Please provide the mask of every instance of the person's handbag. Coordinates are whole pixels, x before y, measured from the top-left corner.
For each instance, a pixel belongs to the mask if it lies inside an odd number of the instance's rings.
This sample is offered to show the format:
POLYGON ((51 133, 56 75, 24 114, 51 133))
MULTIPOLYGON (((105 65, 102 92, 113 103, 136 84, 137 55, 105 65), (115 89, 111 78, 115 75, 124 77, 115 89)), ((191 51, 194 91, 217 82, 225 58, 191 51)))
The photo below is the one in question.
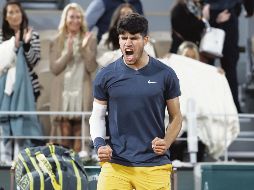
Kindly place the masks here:
POLYGON ((224 43, 225 38, 225 34, 224 30, 217 28, 211 27, 207 21, 206 24, 206 28, 204 33, 201 39, 199 47, 199 51, 204 54, 205 54, 210 57, 221 57, 224 55, 222 54, 224 43))

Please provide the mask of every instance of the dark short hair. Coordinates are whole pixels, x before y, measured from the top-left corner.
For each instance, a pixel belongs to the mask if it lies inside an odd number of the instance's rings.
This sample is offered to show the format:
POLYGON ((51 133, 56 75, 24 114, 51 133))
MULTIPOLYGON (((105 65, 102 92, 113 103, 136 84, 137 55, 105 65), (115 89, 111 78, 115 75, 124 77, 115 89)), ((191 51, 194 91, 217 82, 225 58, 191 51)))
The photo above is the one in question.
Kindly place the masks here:
POLYGON ((19 2, 15 0, 11 0, 7 1, 3 9, 2 16, 2 27, 3 39, 4 41, 9 39, 13 36, 15 36, 15 32, 14 31, 10 26, 8 22, 7 20, 6 22, 7 11, 7 7, 10 5, 17 5, 19 8, 21 12, 22 17, 22 21, 20 27, 20 32, 21 32, 20 36, 23 36, 23 30, 27 28, 28 26, 28 18, 24 10, 19 2))
POLYGON ((128 32, 131 34, 135 34, 139 33, 143 36, 147 36, 148 32, 148 20, 143 16, 137 13, 132 13, 120 19, 119 24, 118 22, 117 30, 118 34, 125 34, 123 33, 128 32))

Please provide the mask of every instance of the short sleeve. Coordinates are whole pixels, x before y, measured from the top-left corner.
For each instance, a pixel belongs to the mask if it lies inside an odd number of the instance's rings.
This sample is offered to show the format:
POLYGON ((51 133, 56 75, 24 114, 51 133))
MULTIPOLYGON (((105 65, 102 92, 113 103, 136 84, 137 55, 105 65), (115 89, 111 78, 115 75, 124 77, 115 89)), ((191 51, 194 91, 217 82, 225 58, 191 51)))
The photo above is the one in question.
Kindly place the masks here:
POLYGON ((104 69, 100 70, 97 74, 95 79, 93 83, 93 94, 94 98, 98 99, 99 100, 107 101, 108 97, 107 89, 106 84, 106 80, 105 75, 103 71, 103 70, 104 69))
POLYGON ((166 81, 166 87, 165 96, 166 100, 172 99, 177 97, 181 95, 179 80, 175 72, 171 69, 167 76, 166 81))

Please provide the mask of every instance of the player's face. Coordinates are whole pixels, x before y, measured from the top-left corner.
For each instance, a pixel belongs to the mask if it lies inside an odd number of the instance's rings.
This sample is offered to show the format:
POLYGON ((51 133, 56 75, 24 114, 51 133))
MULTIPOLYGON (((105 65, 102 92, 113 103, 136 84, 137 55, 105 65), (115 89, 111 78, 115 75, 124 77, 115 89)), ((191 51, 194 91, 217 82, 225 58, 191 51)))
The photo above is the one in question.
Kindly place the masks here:
POLYGON ((140 33, 134 34, 134 35, 127 32, 123 34, 120 34, 119 36, 119 40, 120 48, 122 52, 125 62, 128 65, 134 65, 138 63, 143 53, 145 44, 147 43, 148 39, 148 37, 147 36, 143 37, 140 33))

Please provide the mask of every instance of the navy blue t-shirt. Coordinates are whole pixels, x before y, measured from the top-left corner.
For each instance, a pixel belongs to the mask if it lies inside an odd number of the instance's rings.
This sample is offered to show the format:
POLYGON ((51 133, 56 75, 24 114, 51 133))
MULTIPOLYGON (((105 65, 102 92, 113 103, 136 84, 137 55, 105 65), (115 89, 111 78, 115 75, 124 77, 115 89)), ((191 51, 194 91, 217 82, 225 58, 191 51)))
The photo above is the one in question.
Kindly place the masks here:
POLYGON ((149 57, 149 63, 144 67, 138 70, 135 70, 129 67, 123 62, 123 58, 120 58, 98 72, 94 84, 94 97, 99 100, 108 101, 108 124, 107 128, 110 138, 108 142, 113 151, 113 154, 111 162, 129 166, 155 166, 170 163, 169 152, 162 156, 156 155, 153 151, 151 142, 155 137, 164 138, 165 134, 165 128, 164 121, 166 104, 166 100, 172 99, 176 97, 180 96, 180 92, 179 81, 175 73, 170 67, 151 57, 149 57))

